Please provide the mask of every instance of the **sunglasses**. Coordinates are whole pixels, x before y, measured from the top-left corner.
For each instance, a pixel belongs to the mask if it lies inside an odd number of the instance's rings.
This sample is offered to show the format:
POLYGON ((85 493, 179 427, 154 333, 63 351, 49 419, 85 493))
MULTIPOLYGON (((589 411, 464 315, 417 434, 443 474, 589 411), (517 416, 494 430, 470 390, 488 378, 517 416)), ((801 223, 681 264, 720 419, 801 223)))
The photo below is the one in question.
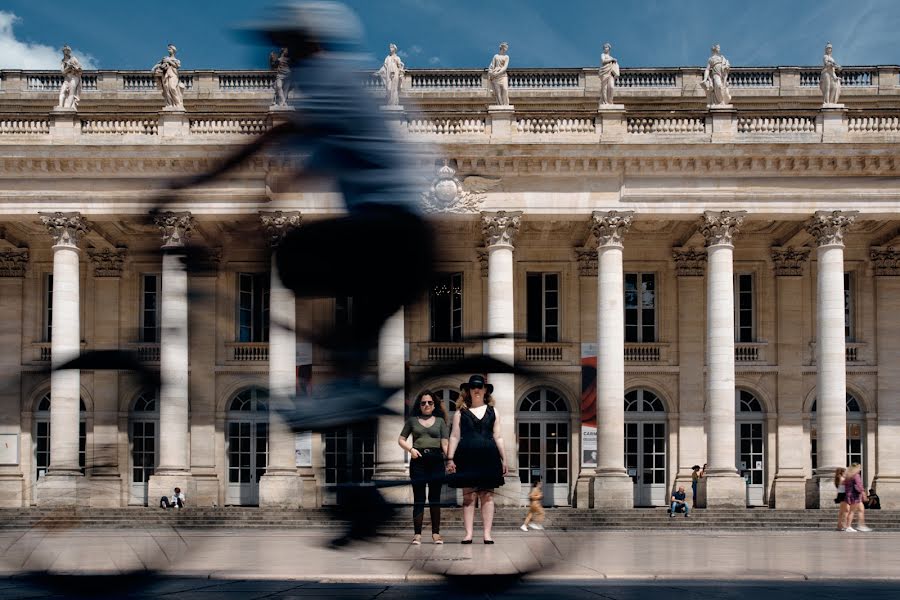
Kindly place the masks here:
POLYGON ((430 400, 424 400, 426 401, 421 401, 420 404, 422 406, 430 406, 434 405, 434 402, 430 400))

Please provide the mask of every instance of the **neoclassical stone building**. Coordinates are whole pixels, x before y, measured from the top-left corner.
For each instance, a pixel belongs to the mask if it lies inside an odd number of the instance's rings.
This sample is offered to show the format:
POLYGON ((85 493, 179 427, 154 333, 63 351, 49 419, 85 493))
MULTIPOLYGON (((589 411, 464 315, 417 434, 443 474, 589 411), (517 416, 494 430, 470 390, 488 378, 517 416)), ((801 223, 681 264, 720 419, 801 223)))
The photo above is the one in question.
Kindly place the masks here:
MULTIPOLYGON (((404 136, 439 147, 448 160, 434 166, 434 185, 425 200, 439 234, 441 278, 427 297, 386 325, 378 365, 371 368, 387 381, 406 380, 410 398, 427 386, 451 404, 462 376, 422 382, 418 375, 433 364, 484 351, 530 368, 533 377, 491 376, 513 468, 500 497, 515 504, 534 475, 544 477, 549 503, 582 507, 663 505, 673 485, 690 485, 691 465, 709 463, 700 498, 710 506, 745 505, 791 508, 831 506, 831 474, 836 466, 861 461, 867 485, 876 485, 886 509, 900 507, 900 216, 900 81, 897 67, 844 68, 842 105, 822 106, 818 68, 731 69, 729 107, 708 107, 699 69, 622 69, 614 104, 597 109, 601 83, 596 69, 509 70, 510 107, 493 107, 485 72, 457 70, 408 71, 397 107, 384 111, 404 136), (522 340, 465 341, 480 332, 526 334, 522 340)), ((116 507, 149 503, 178 484, 195 505, 318 505, 330 502, 328 483, 404 473, 399 418, 322 435, 294 435, 269 418, 266 387, 326 382, 332 369, 327 355, 267 323, 294 321, 299 328, 352 319, 353 299, 296 301, 271 278, 269 247, 286 229, 333 215, 342 203, 326 185, 295 190, 283 181, 284 159, 257 159, 223 182, 194 190, 170 212, 151 216, 153 189, 163 178, 204 172, 232 148, 276 123, 283 112, 270 110, 273 75, 265 72, 183 71, 185 111, 163 110, 151 76, 137 72, 85 72, 78 111, 53 109, 62 77, 53 72, 2 71, 0 89, 0 506, 71 503, 116 507), (132 349, 162 373, 166 383, 158 397, 125 371, 48 371, 80 349, 132 349), (207 249, 186 273, 178 250, 188 242, 207 249)), ((361 76, 360 93, 378 93, 378 79, 361 76)))

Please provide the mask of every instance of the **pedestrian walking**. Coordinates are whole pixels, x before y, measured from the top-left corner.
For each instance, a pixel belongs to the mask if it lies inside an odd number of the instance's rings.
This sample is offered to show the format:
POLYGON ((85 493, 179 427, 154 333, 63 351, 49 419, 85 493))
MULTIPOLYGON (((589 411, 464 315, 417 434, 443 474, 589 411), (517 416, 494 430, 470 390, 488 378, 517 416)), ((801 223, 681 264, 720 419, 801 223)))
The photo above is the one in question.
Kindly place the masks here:
POLYGON ((835 471, 834 478, 834 484, 837 490, 837 494, 834 502, 839 505, 839 509, 837 531, 844 531, 846 527, 846 520, 849 509, 846 499, 844 477, 846 469, 842 467, 838 467, 835 471))
POLYGON ((860 531, 867 532, 872 531, 865 523, 865 507, 864 503, 867 499, 865 489, 862 483, 860 471, 861 467, 859 463, 853 463, 847 470, 844 475, 844 480, 846 499, 849 509, 846 520, 846 526, 845 531, 850 532, 860 531), (855 530, 852 526, 854 515, 857 517, 858 524, 855 530))
POLYGON ((527 532, 529 527, 536 530, 543 530, 543 523, 545 515, 544 509, 542 505, 543 494, 542 489, 542 481, 540 477, 536 477, 532 483, 532 487, 529 493, 529 507, 526 514, 524 522, 520 529, 527 532))

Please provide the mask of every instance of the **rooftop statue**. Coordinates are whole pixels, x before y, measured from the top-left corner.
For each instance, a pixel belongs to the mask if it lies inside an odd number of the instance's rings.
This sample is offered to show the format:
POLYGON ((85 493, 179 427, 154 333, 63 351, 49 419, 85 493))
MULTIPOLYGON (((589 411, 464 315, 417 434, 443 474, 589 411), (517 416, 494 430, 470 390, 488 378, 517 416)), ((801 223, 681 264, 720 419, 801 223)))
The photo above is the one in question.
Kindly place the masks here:
POLYGON ((502 42, 499 47, 499 52, 494 56, 488 69, 488 75, 490 84, 496 99, 496 104, 502 106, 509 106, 508 85, 508 77, 507 72, 509 65, 509 56, 506 54, 509 46, 506 42, 502 42))
POLYGON ((281 48, 280 54, 271 53, 269 59, 271 69, 275 72, 275 79, 273 85, 275 94, 273 106, 284 107, 288 107, 288 97, 290 89, 290 79, 291 71, 287 48, 281 48))
POLYGON ((397 54, 398 47, 394 44, 389 44, 389 55, 385 58, 384 63, 376 74, 380 76, 385 88, 386 100, 385 104, 388 106, 399 106, 400 102, 400 92, 401 82, 405 72, 405 65, 397 54))
POLYGON ((841 83, 839 74, 841 67, 837 63, 832 55, 832 45, 829 41, 825 47, 823 59, 823 68, 821 72, 819 86, 823 96, 823 104, 838 104, 841 87, 841 83))
POLYGON ((720 46, 716 43, 711 49, 712 53, 708 60, 708 63, 704 71, 703 79, 701 85, 707 93, 709 106, 723 106, 730 105, 731 101, 731 96, 728 87, 728 78, 730 70, 730 63, 720 52, 720 46))
POLYGON ((72 56, 72 49, 67 45, 62 48, 63 56, 61 63, 61 71, 64 77, 60 90, 58 104, 57 108, 76 109, 79 101, 82 88, 82 75, 83 69, 78 59, 72 56))
POLYGON ((181 67, 181 61, 175 57, 177 49, 174 45, 168 44, 168 55, 164 57, 153 67, 152 72, 156 78, 161 89, 166 105, 164 110, 184 110, 183 99, 183 91, 186 87, 180 81, 178 72, 181 67))
POLYGON ((613 97, 615 85, 615 79, 619 77, 620 73, 618 61, 610 55, 611 44, 605 43, 603 46, 603 52, 601 55, 601 65, 599 70, 600 82, 600 106, 613 104, 613 97))

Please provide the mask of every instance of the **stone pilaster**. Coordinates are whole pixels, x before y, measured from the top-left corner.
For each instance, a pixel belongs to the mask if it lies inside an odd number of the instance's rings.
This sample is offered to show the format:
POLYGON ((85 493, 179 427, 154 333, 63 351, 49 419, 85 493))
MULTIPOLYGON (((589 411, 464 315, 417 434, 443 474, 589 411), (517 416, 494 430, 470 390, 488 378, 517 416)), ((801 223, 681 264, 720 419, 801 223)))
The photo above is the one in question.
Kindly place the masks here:
POLYGON ((260 214, 261 223, 267 234, 272 251, 270 297, 269 356, 269 392, 270 396, 269 427, 269 450, 267 471, 260 481, 260 505, 298 508, 301 503, 299 482, 296 464, 294 434, 278 413, 279 406, 287 407, 296 394, 296 340, 295 331, 296 307, 293 292, 283 286, 277 272, 275 253, 279 244, 291 229, 300 226, 302 218, 299 212, 278 212, 260 214))
POLYGON ((188 418, 189 370, 188 319, 188 276, 182 259, 184 246, 194 227, 193 218, 189 212, 167 212, 156 215, 154 219, 162 234, 163 244, 161 299, 160 372, 163 384, 160 393, 159 465, 155 474, 150 478, 148 495, 151 500, 172 493, 173 488, 179 486, 190 497, 195 491, 189 469, 188 418))
POLYGON ((707 212, 702 218, 701 231, 706 239, 708 258, 707 289, 707 322, 706 333, 707 368, 706 381, 707 447, 708 468, 702 483, 700 497, 704 499, 707 507, 733 506, 746 506, 745 482, 738 476, 735 466, 735 409, 733 247, 732 241, 743 221, 744 211, 707 212))
POLYGON ((47 474, 38 481, 36 492, 38 505, 73 506, 82 505, 88 492, 79 467, 80 374, 78 370, 56 370, 60 365, 80 355, 80 301, 79 238, 89 230, 88 222, 78 213, 40 213, 41 220, 54 240, 51 359, 51 416, 50 465, 47 474))
MULTIPOLYGON (((488 341, 488 354, 494 358, 512 365, 515 359, 515 345, 512 336, 515 330, 514 315, 514 243, 520 227, 521 211, 501 211, 492 213, 481 213, 482 231, 488 253, 488 290, 487 333, 493 335, 502 334, 510 337, 496 338, 488 341)), ((493 387, 495 403, 501 422, 507 464, 509 471, 505 485, 508 490, 518 490, 520 485, 517 469, 517 452, 515 430, 515 377, 511 374, 487 374, 493 387)), ((516 491, 496 495, 495 502, 502 505, 517 505, 521 503, 516 491)))
POLYGON ((843 281, 844 273, 843 238, 846 230, 856 217, 856 211, 818 211, 807 224, 806 229, 817 241, 816 352, 817 434, 818 469, 814 475, 818 480, 819 504, 821 508, 832 506, 833 485, 830 480, 836 467, 845 466, 846 458, 846 368, 844 322, 844 292, 843 281))
POLYGON ((773 490, 776 509, 802 509, 806 507, 806 484, 805 469, 808 459, 803 429, 802 409, 803 391, 802 371, 803 335, 802 324, 806 307, 803 300, 803 267, 808 258, 809 248, 775 247, 770 251, 776 279, 776 296, 777 326, 776 343, 777 359, 779 367, 777 375, 778 407, 777 424, 774 428, 776 435, 776 468, 773 490))
POLYGON ((633 220, 633 212, 593 212, 591 224, 592 233, 598 244, 597 367, 596 411, 598 424, 597 439, 598 459, 594 484, 594 508, 631 508, 634 504, 634 485, 625 468, 624 457, 624 299, 623 240, 633 220))
POLYGON ((23 306, 24 301, 23 290, 24 278, 29 257, 28 248, 0 249, 0 316, 0 347, 4 348, 0 355, 0 372, 4 373, 5 383, 0 388, 0 434, 4 434, 4 440, 18 446, 18 459, 15 464, 0 465, 0 508, 16 508, 24 506, 24 475, 22 469, 22 433, 20 421, 21 413, 21 373, 23 306))
MULTIPOLYGON (((378 419, 376 458, 376 479, 395 480, 407 478, 408 474, 404 459, 404 451, 399 447, 397 440, 403 427, 404 414, 405 354, 405 334, 404 311, 402 308, 384 324, 380 333, 378 347, 378 376, 379 384, 386 387, 399 387, 400 391, 392 396, 385 405, 397 414, 383 416, 378 419)), ((408 502, 412 501, 411 490, 406 485, 401 487, 385 490, 387 498, 394 502, 408 502)))

